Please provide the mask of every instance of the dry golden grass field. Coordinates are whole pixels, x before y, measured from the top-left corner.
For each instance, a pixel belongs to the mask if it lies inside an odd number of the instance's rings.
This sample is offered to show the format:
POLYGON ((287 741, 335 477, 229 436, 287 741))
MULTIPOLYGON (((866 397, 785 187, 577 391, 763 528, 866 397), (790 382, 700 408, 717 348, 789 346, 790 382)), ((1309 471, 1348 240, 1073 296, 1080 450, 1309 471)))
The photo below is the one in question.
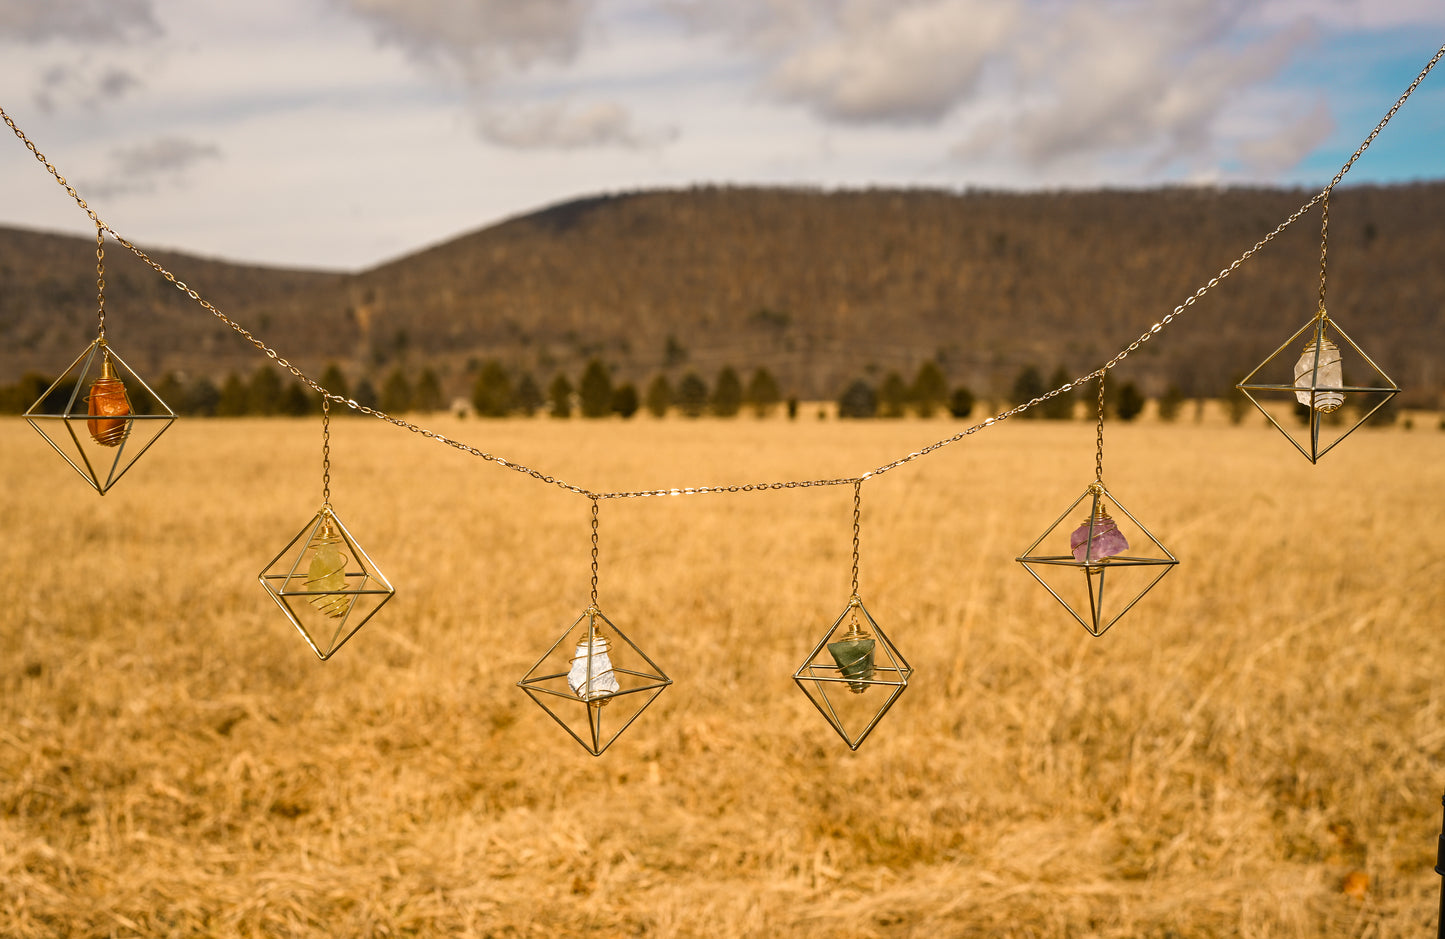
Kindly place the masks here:
MULTIPOLYGON (((1445 435, 1434 425, 1361 431, 1313 467, 1256 417, 1237 428, 1220 421, 1110 426, 1104 478, 1182 563, 1105 637, 1092 639, 1013 560, 1093 478, 1093 426, 1011 420, 864 485, 860 595, 916 669, 911 686, 856 755, 832 732, 789 677, 849 597, 851 488, 602 502, 600 606, 676 680, 601 759, 586 754, 514 684, 589 601, 589 501, 371 420, 333 421, 333 505, 399 592, 330 662, 319 662, 256 582, 257 572, 320 507, 319 420, 179 421, 108 496, 98 497, 18 418, 0 425, 0 936, 441 936, 1416 937, 1434 933, 1439 880, 1433 871, 1445 776, 1445 435)), ((437 416, 436 429, 597 490, 853 475, 955 431, 949 421, 459 421, 437 416)))

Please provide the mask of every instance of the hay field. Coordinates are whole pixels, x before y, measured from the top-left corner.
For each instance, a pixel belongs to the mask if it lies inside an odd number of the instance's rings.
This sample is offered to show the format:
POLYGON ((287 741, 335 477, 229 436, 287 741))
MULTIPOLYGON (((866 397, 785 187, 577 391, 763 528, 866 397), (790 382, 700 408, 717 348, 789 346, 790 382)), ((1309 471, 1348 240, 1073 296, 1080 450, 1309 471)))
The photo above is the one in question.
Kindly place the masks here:
MULTIPOLYGON (((1012 560, 1093 477, 1093 427, 1011 421, 864 485, 861 595, 916 669, 914 682, 858 754, 849 753, 789 678, 848 598, 851 504, 849 487, 602 503, 600 604, 676 681, 600 760, 582 751, 514 683, 588 603, 588 501, 369 420, 333 421, 333 504, 398 589, 397 598, 328 663, 318 661, 256 583, 256 573, 320 506, 318 420, 180 421, 107 497, 97 497, 18 419, 0 428, 0 936, 603 936, 1418 937, 1435 929, 1444 732, 1445 434, 1434 429, 1361 431, 1313 468, 1261 422, 1111 426, 1105 480, 1183 563, 1105 637, 1092 639, 1012 560)), ((435 428, 594 488, 692 485, 854 474, 952 432, 948 422, 459 422, 437 417, 435 428)))

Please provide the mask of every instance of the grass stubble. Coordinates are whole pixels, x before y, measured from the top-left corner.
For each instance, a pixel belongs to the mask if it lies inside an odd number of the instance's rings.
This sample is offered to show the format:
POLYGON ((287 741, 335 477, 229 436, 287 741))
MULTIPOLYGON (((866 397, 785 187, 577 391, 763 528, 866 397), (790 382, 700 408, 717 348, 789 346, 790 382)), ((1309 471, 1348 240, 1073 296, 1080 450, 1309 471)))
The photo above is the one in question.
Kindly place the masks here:
MULTIPOLYGON (((848 600, 852 487, 602 502, 600 604, 676 681, 600 760, 586 755, 514 683, 589 601, 588 500, 366 420, 333 422, 333 505, 399 593, 331 662, 319 663, 255 582, 257 572, 320 506, 319 421, 180 421, 109 496, 98 498, 18 419, 0 426, 0 936, 604 936, 1417 937, 1434 927, 1445 705, 1439 685, 1445 433, 1363 430, 1313 468, 1259 422, 1110 426, 1104 475, 1111 489, 1183 562, 1104 638, 1092 639, 1012 560, 1093 478, 1093 426, 1012 421, 864 484, 860 595, 916 669, 914 682, 858 754, 851 754, 792 684, 791 673, 848 600)), ((854 475, 951 432, 946 422, 459 422, 437 417, 436 428, 595 490, 854 475)))

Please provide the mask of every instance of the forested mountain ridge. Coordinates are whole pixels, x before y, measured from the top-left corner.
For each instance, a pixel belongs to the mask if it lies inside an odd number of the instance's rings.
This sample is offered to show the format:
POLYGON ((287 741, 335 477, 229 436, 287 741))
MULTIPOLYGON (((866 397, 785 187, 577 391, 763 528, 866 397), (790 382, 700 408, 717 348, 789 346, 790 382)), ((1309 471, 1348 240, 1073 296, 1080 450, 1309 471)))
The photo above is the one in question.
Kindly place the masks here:
MULTIPOLYGON (((577 376, 588 357, 602 358, 618 380, 646 381, 652 374, 767 366, 789 394, 833 397, 853 376, 912 371, 935 358, 953 383, 1003 395, 1024 364, 1082 374, 1134 339, 1271 230, 1310 197, 1303 191, 1202 188, 1016 194, 914 190, 835 191, 712 187, 610 195, 578 200, 508 220, 359 273, 281 271, 164 254, 174 273, 314 375, 330 360, 374 381, 397 365, 435 368, 452 394, 466 394, 478 364, 491 358, 544 380, 559 371, 577 376)), ((1416 403, 1436 407, 1445 384, 1440 338, 1445 299, 1445 183, 1340 189, 1331 199, 1328 308, 1416 403)), ((1120 366, 1151 395, 1174 383, 1187 395, 1218 395, 1313 315, 1321 266, 1318 208, 1281 235, 1120 366)), ((58 372, 94 333, 94 243, 88 240, 0 228, 0 382, 30 370, 58 372)), ((107 295, 111 338, 134 365, 151 373, 251 371, 260 363, 252 348, 117 246, 110 247, 107 295)))

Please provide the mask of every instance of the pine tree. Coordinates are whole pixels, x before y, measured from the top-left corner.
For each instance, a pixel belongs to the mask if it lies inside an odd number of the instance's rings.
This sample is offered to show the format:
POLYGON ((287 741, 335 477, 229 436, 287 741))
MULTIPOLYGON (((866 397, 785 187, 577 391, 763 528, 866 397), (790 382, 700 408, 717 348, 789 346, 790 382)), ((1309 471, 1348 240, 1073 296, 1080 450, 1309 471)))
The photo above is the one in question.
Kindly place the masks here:
POLYGON ((611 410, 625 419, 631 418, 637 411, 641 403, 635 386, 630 383, 625 383, 614 388, 612 392, 611 410))
POLYGON ((268 365, 263 365, 254 372, 248 389, 246 410, 248 414, 267 416, 278 413, 281 391, 281 382, 275 370, 268 365))
POLYGON ((952 417, 956 419, 967 418, 973 411, 975 404, 975 398, 970 389, 965 386, 958 386, 952 393, 949 399, 949 410, 952 417))
POLYGON ((921 365, 914 379, 911 391, 911 396, 917 415, 926 418, 932 416, 935 411, 945 405, 948 395, 947 383, 942 371, 934 360, 928 360, 921 365))
POLYGON ((344 399, 350 398, 349 386, 344 373, 335 362, 328 364, 323 373, 319 382, 322 387, 344 399))
MULTIPOLYGON (((1072 420, 1074 409, 1074 397, 1072 391, 1062 392, 1049 399, 1039 406, 1043 418, 1051 420, 1072 420)), ((1070 377, 1066 369, 1061 365, 1055 369, 1048 382, 1048 390, 1061 387, 1070 382, 1070 377)))
POLYGON ((186 413, 196 416, 213 416, 217 414, 221 393, 209 377, 203 375, 199 377, 186 388, 184 397, 186 413))
POLYGON ((512 408, 512 392, 509 378, 501 364, 495 360, 488 360, 481 368, 473 388, 472 403, 479 416, 488 417, 505 417, 512 408))
POLYGON ((513 394, 514 404, 523 414, 529 417, 546 404, 546 398, 530 373, 523 373, 517 384, 513 394))
POLYGON ((278 413, 288 416, 298 417, 307 415, 319 410, 309 389, 299 381, 294 380, 286 384, 279 397, 278 404, 278 413))
POLYGON ((692 418, 700 417, 707 406, 708 396, 708 390, 704 381, 694 372, 689 371, 684 377, 679 385, 676 401, 679 411, 685 416, 692 418))
POLYGON ((411 409, 413 398, 411 386, 401 366, 396 366, 389 374, 383 386, 380 402, 380 409, 390 414, 401 414, 411 409))
POLYGON ((569 418, 571 414, 573 389, 571 384, 564 374, 559 373, 555 377, 549 387, 548 397, 550 404, 549 415, 555 418, 569 418))
MULTIPOLYGON (((369 378, 363 377, 356 387, 353 397, 359 404, 369 407, 376 407, 378 395, 369 378)), ((357 416, 361 416, 360 412, 352 410, 348 408, 342 412, 357 416)))
POLYGON ((599 359, 593 358, 587 364, 579 386, 579 401, 581 414, 585 418, 600 418, 608 415, 612 408, 612 384, 606 368, 599 359))
POLYGON ((746 389, 745 400, 759 418, 766 417, 773 407, 777 405, 781 399, 781 393, 776 381, 766 368, 758 367, 754 371, 746 389))
POLYGON ((428 413, 442 410, 445 404, 443 393, 437 373, 429 367, 423 370, 419 378, 414 394, 414 406, 419 411, 428 413))
POLYGON ((845 390, 838 400, 838 417, 843 418, 871 418, 877 413, 877 396, 873 388, 866 380, 859 378, 852 382, 845 390))
POLYGON ((227 375, 220 392, 215 413, 219 416, 225 417, 244 416, 247 412, 249 394, 246 384, 234 370, 227 375))
POLYGON ((1170 384, 1158 401, 1158 413, 1161 421, 1172 422, 1176 419, 1183 404, 1184 398, 1182 391, 1177 384, 1170 384))
MULTIPOLYGON (((1014 382, 1012 400, 1015 405, 1024 404, 1040 396, 1047 390, 1044 385, 1042 377, 1036 366, 1028 365, 1020 371, 1014 382)), ((1028 418, 1037 418, 1042 416, 1040 412, 1034 408, 1030 408, 1017 416, 1028 418)))
POLYGON ((657 374, 649 385, 646 394, 646 408, 653 417, 660 418, 664 417, 672 402, 672 389, 665 375, 657 374))
POLYGON ((725 366, 719 372, 711 398, 711 409, 713 414, 720 417, 735 417, 741 408, 743 392, 738 374, 731 366, 725 366))
POLYGON ((890 371, 885 377, 878 391, 877 398, 879 415, 886 418, 903 418, 908 402, 908 388, 897 371, 890 371))
POLYGON ((1133 382, 1126 382, 1120 387, 1115 404, 1116 412, 1119 419, 1126 422, 1131 421, 1142 413, 1145 403, 1145 398, 1133 382))

